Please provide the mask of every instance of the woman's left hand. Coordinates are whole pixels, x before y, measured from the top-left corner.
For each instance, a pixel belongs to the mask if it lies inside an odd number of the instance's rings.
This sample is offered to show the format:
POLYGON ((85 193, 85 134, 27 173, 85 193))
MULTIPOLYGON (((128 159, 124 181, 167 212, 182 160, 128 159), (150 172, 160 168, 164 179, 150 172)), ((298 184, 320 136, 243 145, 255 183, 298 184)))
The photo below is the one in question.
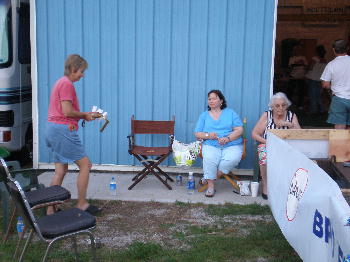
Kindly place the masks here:
POLYGON ((291 128, 293 127, 293 123, 286 121, 278 121, 276 124, 278 128, 285 127, 291 128))
POLYGON ((228 138, 229 137, 220 137, 222 138, 218 138, 218 141, 220 145, 224 145, 228 143, 229 142, 230 142, 228 138))

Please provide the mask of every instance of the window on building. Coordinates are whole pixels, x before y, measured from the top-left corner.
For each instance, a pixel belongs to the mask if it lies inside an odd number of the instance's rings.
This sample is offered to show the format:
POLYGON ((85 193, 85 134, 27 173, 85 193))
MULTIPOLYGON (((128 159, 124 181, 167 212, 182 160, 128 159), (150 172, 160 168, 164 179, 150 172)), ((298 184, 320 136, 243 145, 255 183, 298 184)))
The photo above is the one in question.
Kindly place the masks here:
POLYGON ((30 38, 30 11, 29 4, 23 4, 22 2, 19 12, 19 20, 18 41, 18 57, 19 63, 24 64, 30 64, 31 60, 30 38))
POLYGON ((12 32, 11 28, 12 28, 11 20, 12 16, 11 14, 12 10, 11 5, 11 1, 9 0, 0 0, 0 68, 4 68, 9 67, 12 63, 12 32))

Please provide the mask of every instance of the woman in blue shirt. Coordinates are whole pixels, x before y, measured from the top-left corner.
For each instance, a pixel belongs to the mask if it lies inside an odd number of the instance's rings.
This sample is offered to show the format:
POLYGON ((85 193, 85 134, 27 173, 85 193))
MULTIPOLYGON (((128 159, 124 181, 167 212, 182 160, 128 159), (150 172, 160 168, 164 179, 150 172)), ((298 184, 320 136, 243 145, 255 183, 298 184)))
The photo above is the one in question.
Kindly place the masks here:
POLYGON ((241 136, 243 132, 243 124, 236 112, 231 109, 227 108, 225 97, 220 90, 211 90, 208 94, 208 110, 204 112, 200 115, 195 128, 195 135, 197 139, 202 139, 203 141, 202 151, 203 161, 203 171, 204 175, 202 181, 203 184, 208 183, 208 188, 205 195, 207 197, 213 197, 215 193, 214 184, 216 178, 229 173, 240 162, 243 149, 243 140, 241 136))

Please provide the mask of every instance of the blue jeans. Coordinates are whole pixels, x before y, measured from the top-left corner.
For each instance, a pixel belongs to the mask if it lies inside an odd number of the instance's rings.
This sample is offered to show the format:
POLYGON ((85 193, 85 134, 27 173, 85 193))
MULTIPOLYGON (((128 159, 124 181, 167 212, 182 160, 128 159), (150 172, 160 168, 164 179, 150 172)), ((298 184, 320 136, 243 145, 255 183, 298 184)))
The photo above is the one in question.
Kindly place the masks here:
POLYGON ((313 113, 322 112, 324 111, 323 108, 321 100, 321 93, 322 89, 321 87, 321 83, 322 82, 309 79, 308 82, 308 93, 310 100, 310 111, 313 113))
POLYGON ((235 167, 238 165, 241 159, 243 150, 243 145, 237 145, 224 148, 220 148, 208 145, 203 145, 202 151, 203 159, 203 167, 204 179, 208 179, 213 180, 217 178, 217 172, 219 169, 222 173, 227 174, 235 167))

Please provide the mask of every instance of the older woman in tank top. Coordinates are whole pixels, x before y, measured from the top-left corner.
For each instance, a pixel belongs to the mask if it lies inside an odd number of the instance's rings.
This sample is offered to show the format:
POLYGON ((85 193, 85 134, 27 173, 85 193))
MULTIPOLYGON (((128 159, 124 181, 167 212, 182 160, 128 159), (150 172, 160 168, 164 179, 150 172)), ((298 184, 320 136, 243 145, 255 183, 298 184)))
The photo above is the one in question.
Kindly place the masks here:
POLYGON ((266 153, 266 134, 268 129, 301 129, 296 115, 292 112, 288 110, 291 103, 285 94, 281 92, 275 94, 271 97, 269 105, 270 109, 262 114, 260 118, 254 128, 252 132, 252 138, 259 143, 258 149, 260 172, 262 180, 262 197, 267 200, 267 186, 266 153))

